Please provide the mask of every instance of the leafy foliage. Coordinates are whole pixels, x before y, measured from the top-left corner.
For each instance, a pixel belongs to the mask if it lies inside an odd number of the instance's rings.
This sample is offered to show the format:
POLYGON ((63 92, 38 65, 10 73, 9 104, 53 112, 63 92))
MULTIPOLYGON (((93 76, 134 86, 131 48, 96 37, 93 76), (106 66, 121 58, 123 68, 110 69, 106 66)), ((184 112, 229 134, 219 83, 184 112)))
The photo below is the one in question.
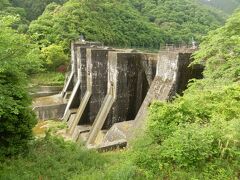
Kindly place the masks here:
POLYGON ((153 1, 129 1, 125 0, 120 2, 114 0, 112 1, 107 0, 103 1, 82 1, 70 0, 62 6, 55 4, 50 4, 46 9, 42 16, 40 16, 38 20, 31 23, 29 32, 31 33, 34 39, 45 46, 54 43, 64 45, 68 44, 70 39, 78 38, 82 33, 89 41, 100 41, 106 43, 104 44, 119 46, 131 46, 152 47, 159 48, 159 43, 189 43, 194 36, 199 40, 203 34, 205 34, 211 29, 213 29, 220 25, 224 20, 221 15, 211 9, 206 8, 197 3, 188 0, 180 1, 162 1, 157 3, 153 1))
POLYGON ((225 26, 217 30, 212 32, 206 37, 204 42, 201 44, 200 49, 195 56, 197 60, 196 62, 200 62, 204 59, 207 69, 204 74, 206 78, 213 80, 219 80, 224 82, 233 81, 239 81, 240 77, 240 53, 239 55, 240 49, 240 11, 237 11, 227 22, 225 26))
POLYGON ((229 1, 223 0, 200 0, 200 2, 202 2, 206 4, 207 5, 214 7, 223 11, 227 13, 232 13, 236 8, 240 6, 240 1, 238 0, 227 0, 229 1))
POLYGON ((28 41, 26 36, 17 34, 13 29, 9 27, 15 20, 15 18, 11 16, 0 18, 0 85, 0 145, 0 156, 5 155, 11 155, 24 150, 26 146, 28 141, 32 136, 32 127, 35 125, 36 121, 35 117, 29 106, 31 102, 28 95, 26 88, 27 83, 25 77, 26 79, 26 73, 31 71, 34 67, 35 71, 39 64, 35 60, 37 59, 31 59, 34 48, 28 41))
POLYGON ((35 19, 42 14, 45 9, 45 7, 49 4, 53 2, 60 4, 62 4, 67 0, 10 0, 10 1, 14 7, 18 7, 24 9, 26 13, 26 20, 27 18, 30 22, 31 21, 35 19))
POLYGON ((15 19, 14 23, 11 24, 13 28, 18 29, 22 33, 27 31, 28 27, 28 22, 25 17, 26 15, 25 10, 21 8, 17 7, 13 7, 11 3, 7 0, 0 0, 0 16, 14 16, 19 18, 17 20, 15 19))
POLYGON ((41 53, 41 58, 43 59, 44 63, 43 63, 45 67, 49 70, 55 71, 60 65, 65 65, 68 61, 68 57, 64 52, 63 48, 61 46, 55 45, 54 44, 47 47, 42 48, 41 53))
POLYGON ((88 150, 85 147, 76 145, 75 143, 65 141, 52 136, 47 135, 44 139, 38 139, 32 143, 29 147, 29 152, 14 158, 9 159, 5 159, 0 165, 0 179, 12 180, 15 179, 64 179, 68 179, 70 180, 75 179, 86 180, 84 179, 95 180, 104 179, 127 180, 130 178, 135 177, 134 169, 128 161, 127 156, 116 152, 115 153, 101 154, 94 151, 88 150))
POLYGON ((71 39, 78 38, 80 34, 84 34, 88 41, 100 41, 110 45, 124 45, 129 46, 133 45, 158 46, 162 41, 159 30, 153 25, 146 22, 142 16, 141 16, 126 3, 122 2, 111 1, 107 2, 103 1, 78 1, 72 0, 61 6, 54 4, 49 5, 42 16, 38 20, 33 22, 30 26, 30 32, 35 40, 46 46, 53 43, 67 45, 71 39))
POLYGON ((65 74, 64 74, 60 72, 41 72, 43 73, 39 73, 31 75, 31 84, 34 86, 61 86, 59 85, 63 86, 64 84, 65 78, 65 74))
POLYGON ((239 43, 240 33, 239 28, 240 16, 240 12, 236 12, 227 22, 225 26, 212 32, 208 35, 200 46, 200 50, 195 55, 196 63, 204 63, 206 67, 204 73, 205 78, 202 80, 195 80, 185 92, 183 97, 178 97, 172 102, 167 103, 161 102, 157 102, 152 104, 149 110, 149 124, 146 136, 147 142, 141 140, 135 150, 134 161, 144 173, 146 177, 153 178, 159 177, 164 178, 177 179, 232 179, 239 178, 240 146, 239 140, 240 116, 240 98, 239 70, 240 64, 239 43))
POLYGON ((149 22, 150 21, 154 22, 163 32, 164 36, 164 41, 167 43, 179 44, 191 42, 192 38, 199 41, 201 40, 201 36, 205 34, 210 30, 214 29, 220 25, 224 20, 224 15, 221 13, 211 8, 206 7, 201 5, 198 1, 192 0, 150 0, 152 1, 146 0, 135 0, 130 2, 140 13, 149 18, 149 22))

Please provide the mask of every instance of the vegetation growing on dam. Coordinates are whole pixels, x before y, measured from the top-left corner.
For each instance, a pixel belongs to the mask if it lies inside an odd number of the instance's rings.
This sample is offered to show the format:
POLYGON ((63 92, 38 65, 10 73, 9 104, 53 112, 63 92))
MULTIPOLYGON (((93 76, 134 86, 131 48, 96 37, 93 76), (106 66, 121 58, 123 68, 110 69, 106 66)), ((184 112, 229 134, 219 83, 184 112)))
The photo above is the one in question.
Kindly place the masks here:
POLYGON ((193 37, 202 39, 202 35, 220 25, 224 19, 220 12, 204 6, 193 0, 175 1, 168 0, 162 1, 112 1, 108 0, 100 1, 81 1, 71 0, 62 5, 63 1, 51 1, 56 3, 48 5, 43 14, 37 20, 30 23, 31 20, 36 19, 50 1, 28 1, 16 1, 0 0, 0 179, 122 179, 240 179, 240 173, 240 69, 240 10, 236 11, 227 21, 224 26, 212 31, 203 40, 200 46, 200 50, 194 55, 196 63, 205 64, 204 79, 192 81, 182 97, 177 97, 171 102, 154 102, 149 109, 149 121, 147 132, 137 140, 133 147, 127 150, 105 153, 100 153, 84 149, 84 147, 58 139, 47 134, 45 138, 34 139, 32 129, 36 123, 36 119, 29 107, 31 102, 27 92, 27 77, 37 72, 54 71, 61 65, 65 65, 68 60, 67 52, 69 40, 76 38, 82 33, 90 40, 97 40, 114 45, 154 47, 162 43, 177 43, 186 42, 193 37), (38 12, 34 13, 33 4, 35 8, 41 7, 38 12))

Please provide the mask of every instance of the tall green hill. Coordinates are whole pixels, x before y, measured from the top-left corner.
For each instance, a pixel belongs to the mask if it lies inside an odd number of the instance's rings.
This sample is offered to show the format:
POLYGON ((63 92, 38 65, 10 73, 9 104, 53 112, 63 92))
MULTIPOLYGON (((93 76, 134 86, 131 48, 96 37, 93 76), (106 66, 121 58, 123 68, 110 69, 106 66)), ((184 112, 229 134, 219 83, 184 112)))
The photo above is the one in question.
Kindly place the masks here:
POLYGON ((78 38, 82 33, 88 40, 105 42, 105 44, 119 46, 128 46, 153 47, 158 48, 160 43, 174 43, 176 44, 189 43, 193 37, 198 40, 210 30, 214 29, 224 22, 224 16, 215 10, 202 5, 192 0, 171 0, 159 1, 123 0, 119 1, 115 0, 105 0, 101 1, 93 0, 88 1, 80 0, 70 0, 63 5, 50 4, 39 18, 31 23, 29 32, 42 46, 47 46, 53 43, 68 45, 70 39, 78 38))
POLYGON ((31 21, 38 18, 43 12, 48 4, 52 3, 53 2, 60 4, 62 4, 67 1, 65 0, 9 0, 14 7, 19 7, 24 9, 26 13, 26 18, 30 21, 31 21))
POLYGON ((170 43, 187 43, 191 41, 192 37, 200 41, 202 35, 206 34, 210 30, 215 28, 223 22, 225 17, 224 14, 212 8, 210 8, 202 4, 195 0, 134 0, 130 1, 134 8, 136 8, 141 14, 149 19, 149 21, 155 23, 165 34, 165 42, 170 43))

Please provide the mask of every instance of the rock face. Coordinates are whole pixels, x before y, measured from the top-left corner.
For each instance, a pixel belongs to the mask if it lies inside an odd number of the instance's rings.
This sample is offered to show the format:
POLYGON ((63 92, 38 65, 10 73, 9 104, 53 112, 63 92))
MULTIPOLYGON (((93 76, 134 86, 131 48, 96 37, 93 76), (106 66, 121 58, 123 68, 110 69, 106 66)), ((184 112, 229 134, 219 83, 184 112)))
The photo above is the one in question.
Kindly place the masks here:
POLYGON ((170 99, 177 93, 181 94, 186 88, 189 79, 194 78, 201 78, 203 68, 199 66, 188 67, 191 62, 191 56, 192 52, 182 51, 174 51, 162 52, 158 54, 152 54, 112 49, 101 47, 94 47, 84 44, 72 43, 72 49, 71 72, 70 72, 61 95, 63 102, 67 102, 66 108, 64 114, 64 120, 68 123, 69 129, 69 133, 75 141, 80 141, 82 136, 86 142, 88 147, 98 147, 105 150, 108 146, 113 148, 115 143, 118 148, 124 146, 131 138, 136 136, 137 130, 141 132, 146 122, 147 109, 153 100, 165 101, 170 99), (85 127, 90 127, 85 131, 81 131, 85 127))

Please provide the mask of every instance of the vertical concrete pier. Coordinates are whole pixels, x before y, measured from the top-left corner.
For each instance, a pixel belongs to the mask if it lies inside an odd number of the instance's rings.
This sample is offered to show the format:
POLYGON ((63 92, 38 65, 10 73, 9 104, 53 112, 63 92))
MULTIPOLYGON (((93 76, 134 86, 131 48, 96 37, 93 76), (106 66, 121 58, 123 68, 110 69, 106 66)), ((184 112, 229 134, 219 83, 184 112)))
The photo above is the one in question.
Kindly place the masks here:
POLYGON ((152 60, 149 55, 147 56, 141 53, 109 52, 108 67, 108 92, 95 120, 90 132, 87 142, 88 146, 95 145, 97 144, 96 140, 99 133, 102 129, 109 128, 115 123, 134 119, 142 103, 147 92, 153 77, 154 77, 156 69, 156 56, 152 56, 152 60))
POLYGON ((76 62, 77 70, 77 81, 74 87, 70 97, 68 101, 67 106, 65 110, 64 117, 63 116, 64 121, 68 122, 72 114, 76 114, 76 109, 78 109, 81 101, 82 101, 83 98, 87 88, 86 79, 87 75, 86 77, 86 54, 87 48, 85 47, 81 47, 81 46, 76 48, 76 58, 77 64, 76 62))
MULTIPOLYGON (((87 76, 86 81, 86 92, 83 96, 82 100, 78 109, 75 117, 73 121, 73 122, 69 128, 69 134, 73 134, 74 131, 78 124, 92 124, 97 115, 98 112, 104 99, 104 97, 107 93, 107 70, 108 50, 87 48, 86 53, 86 72, 87 76)), ((84 83, 83 84, 80 89, 84 89, 85 88, 84 83)), ((82 96, 82 92, 81 95, 79 96, 82 96)))
POLYGON ((71 54, 70 69, 70 73, 69 73, 65 82, 64 87, 61 93, 61 95, 66 101, 66 97, 67 93, 72 91, 74 84, 74 79, 75 67, 75 63, 73 62, 77 61, 75 59, 75 49, 76 51, 75 46, 76 46, 75 43, 72 42, 71 45, 71 54))
POLYGON ((107 95, 106 95, 102 104, 95 119, 89 134, 89 136, 87 140, 87 145, 90 146, 94 144, 99 132, 100 132, 105 122, 111 108, 116 98, 117 77, 118 72, 117 71, 117 53, 113 53, 109 52, 108 58, 108 83, 107 95))

